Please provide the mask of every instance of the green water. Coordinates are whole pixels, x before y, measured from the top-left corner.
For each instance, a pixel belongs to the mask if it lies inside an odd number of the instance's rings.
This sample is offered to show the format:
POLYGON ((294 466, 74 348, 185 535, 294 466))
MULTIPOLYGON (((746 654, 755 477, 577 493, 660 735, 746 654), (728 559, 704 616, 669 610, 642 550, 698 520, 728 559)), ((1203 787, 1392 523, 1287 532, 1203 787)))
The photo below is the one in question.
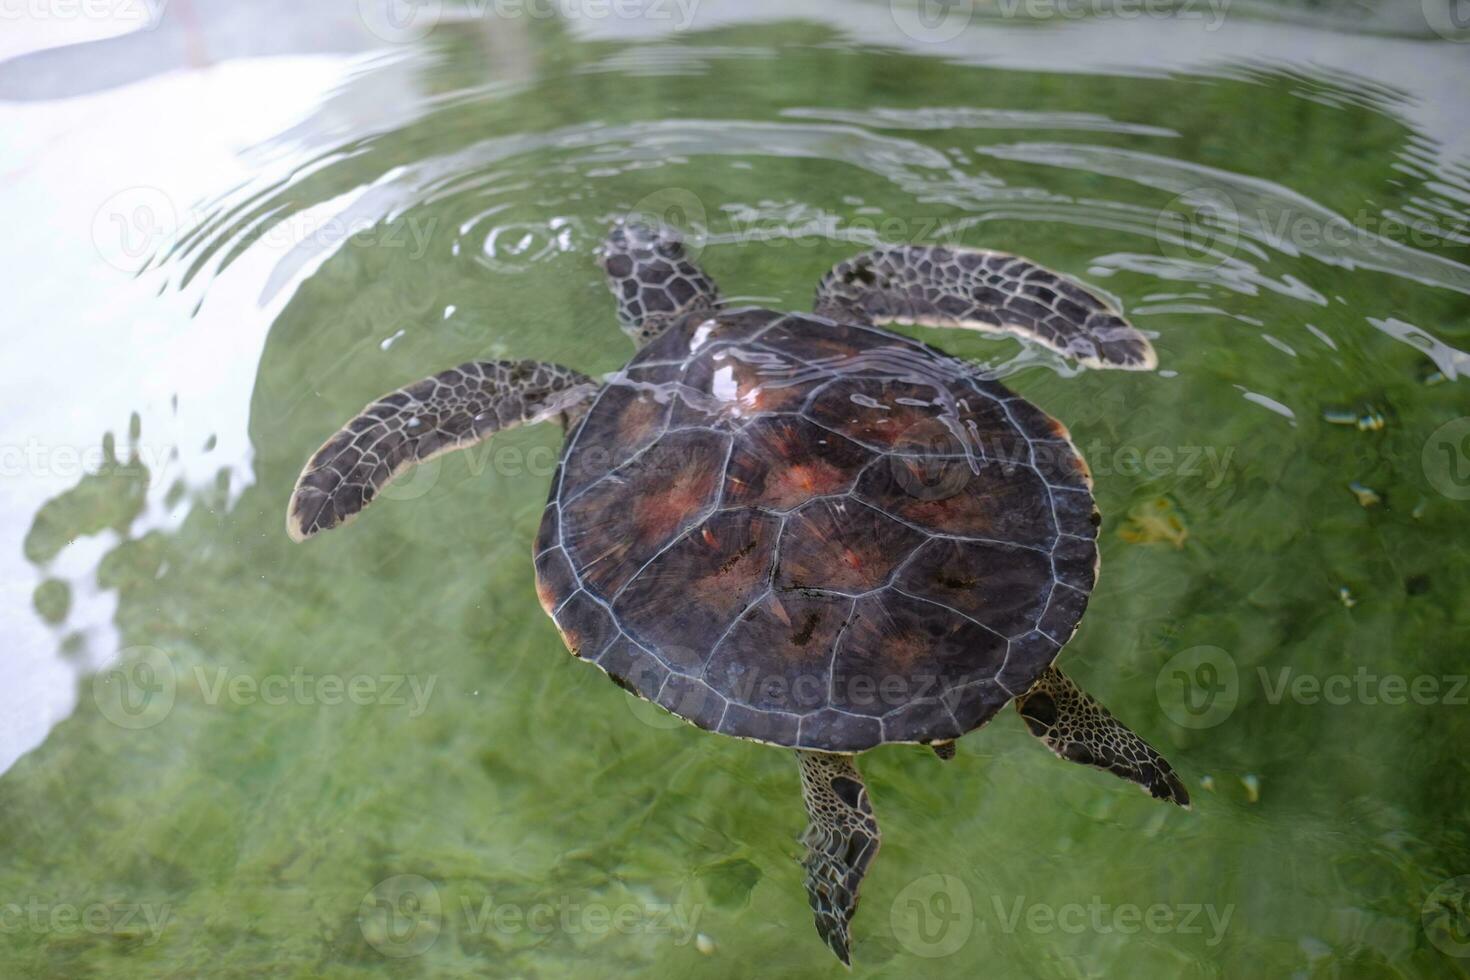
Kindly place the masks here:
MULTIPOLYGON (((1042 44, 1050 27, 976 21, 955 44, 880 43, 886 7, 852 3, 852 23, 762 14, 635 41, 538 20, 441 24, 427 39, 355 60, 327 97, 235 151, 248 174, 162 188, 183 214, 138 274, 45 279, 43 249, 10 281, 37 309, 73 290, 98 298, 95 316, 55 323, 46 363, 7 356, 0 377, 54 395, 83 420, 95 388, 68 375, 63 358, 95 362, 131 335, 132 353, 106 367, 109 412, 79 447, 93 465, 15 512, 14 606, 75 688, 75 703, 0 779, 0 975, 25 977, 284 976, 839 976, 811 925, 796 858, 803 815, 791 754, 694 731, 637 702, 566 652, 537 603, 529 557, 561 431, 533 426, 421 471, 345 530, 296 546, 284 534, 285 501, 302 462, 335 427, 378 393, 473 357, 541 358, 602 374, 630 354, 590 252, 612 217, 640 206, 700 230, 701 261, 730 294, 806 309, 817 278, 838 260, 877 240, 935 240, 1015 251, 1109 291, 1155 340, 1159 374, 1080 372, 1009 342, 934 330, 916 336, 1004 371, 1008 383, 1067 424, 1096 470, 1104 570, 1086 619, 1060 661, 1071 675, 1172 759, 1196 799, 1192 813, 1164 807, 1110 776, 1054 760, 1007 711, 944 763, 914 746, 877 749, 862 760, 885 836, 854 924, 855 974, 890 977, 1470 977, 1467 805, 1470 461, 1470 168, 1465 164, 1470 47, 1440 38, 1241 20, 1182 55, 1163 24, 1125 44, 1104 22, 1057 28, 1077 59, 1042 44), (1264 37, 1300 41, 1293 54, 1251 53, 1264 37), (1386 81, 1367 64, 1423 65, 1386 81), (332 214, 355 236, 313 233, 332 214)), ((22 209, 39 176, 0 183, 0 201, 22 209)), ((49 431, 32 403, 11 435, 49 431)))

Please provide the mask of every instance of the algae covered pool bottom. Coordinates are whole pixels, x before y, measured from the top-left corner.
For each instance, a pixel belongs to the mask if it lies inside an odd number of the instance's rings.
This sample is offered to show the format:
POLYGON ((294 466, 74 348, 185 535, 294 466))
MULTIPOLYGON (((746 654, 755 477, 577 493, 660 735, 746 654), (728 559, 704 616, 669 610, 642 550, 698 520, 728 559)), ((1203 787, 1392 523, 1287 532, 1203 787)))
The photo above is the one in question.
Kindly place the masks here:
POLYGON ((373 17, 264 10, 254 29, 201 2, 190 25, 166 8, 149 30, 0 61, 1 202, 14 230, 0 245, 9 302, 0 490, 8 680, 0 702, 0 977, 833 975, 841 970, 813 932, 796 858, 804 818, 791 754, 690 729, 573 660, 536 601, 530 553, 562 436, 552 425, 521 428, 410 473, 351 528, 298 546, 284 534, 284 504, 304 458, 377 394, 468 359, 533 358, 602 376, 631 354, 591 254, 612 218, 636 208, 696 229, 699 260, 739 301, 808 310, 815 281, 836 262, 876 242, 934 241, 1014 251, 1106 291, 1153 340, 1157 373, 1086 372, 1012 341, 909 327, 902 331, 982 364, 1069 428, 1096 476, 1103 574, 1062 667, 1174 762, 1195 800, 1192 813, 1163 807, 1117 779, 1053 759, 1006 710, 943 763, 912 745, 877 748, 862 760, 885 836, 853 924, 855 973, 891 977, 1441 977, 1470 975, 1470 846, 1466 830, 1470 615, 1470 355, 1470 46, 1386 14, 1365 21, 1278 8, 1233 12, 1210 31, 1200 19, 1097 16, 1037 22, 976 14, 954 34, 896 4, 702 4, 691 22, 497 16, 483 9, 389 37, 373 17), (184 37, 208 64, 157 72, 184 37))

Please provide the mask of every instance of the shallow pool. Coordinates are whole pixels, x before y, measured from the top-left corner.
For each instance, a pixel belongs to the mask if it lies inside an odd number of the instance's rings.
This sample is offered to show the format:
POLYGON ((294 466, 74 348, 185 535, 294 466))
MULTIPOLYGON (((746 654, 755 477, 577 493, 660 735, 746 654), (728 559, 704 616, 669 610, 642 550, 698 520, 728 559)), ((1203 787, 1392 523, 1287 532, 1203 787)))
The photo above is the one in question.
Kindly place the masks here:
POLYGON ((631 697, 568 655, 537 602, 530 553, 562 434, 553 425, 521 428, 408 475, 349 530, 296 546, 284 533, 285 503, 302 462, 336 426, 380 393, 471 358, 535 358, 606 374, 631 355, 592 254, 611 220, 636 209, 679 224, 729 296, 807 310, 818 278, 837 261, 877 242, 934 241, 1015 251, 1103 290, 1154 340, 1156 373, 1092 372, 1010 340, 915 327, 902 330, 985 366, 1066 425, 1091 464, 1102 514, 1102 578, 1062 666, 1175 764, 1196 801, 1192 813, 1161 806, 1114 778, 1052 758, 1009 710, 962 742, 952 763, 914 746, 881 747, 863 758, 885 839, 852 929, 858 975, 957 977, 1470 977, 1470 684, 1470 46, 1463 4, 1145 4, 666 3, 225 5, 137 3, 138 23, 28 14, 0 60, 0 259, 8 302, 0 431, 0 596, 10 680, 0 692, 0 971, 8 976, 827 976, 840 969, 813 932, 796 860, 804 817, 791 753, 702 733, 631 697))

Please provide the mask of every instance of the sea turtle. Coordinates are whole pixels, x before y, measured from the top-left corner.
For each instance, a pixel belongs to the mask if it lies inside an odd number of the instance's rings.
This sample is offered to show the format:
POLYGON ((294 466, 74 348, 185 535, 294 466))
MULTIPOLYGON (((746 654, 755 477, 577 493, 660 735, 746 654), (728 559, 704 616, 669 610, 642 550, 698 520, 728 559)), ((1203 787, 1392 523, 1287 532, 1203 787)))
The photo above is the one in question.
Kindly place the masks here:
POLYGON ((524 423, 559 420, 568 433, 534 548, 537 593, 573 655, 597 665, 621 686, 705 730, 796 750, 809 826, 804 836, 806 885, 818 933, 845 964, 860 883, 879 847, 879 828, 854 756, 883 743, 919 743, 950 759, 954 742, 1014 701, 1029 730, 1057 755, 1129 778, 1157 798, 1188 806, 1188 793, 1165 759, 1052 665, 1079 625, 1098 571, 1098 517, 1089 470, 1061 424, 971 364, 880 326, 896 322, 1012 334, 1095 368, 1152 369, 1157 361, 1149 342, 1100 297, 1056 273, 1007 253, 933 246, 880 247, 841 263, 819 281, 814 315, 729 306, 668 227, 631 221, 615 224, 599 255, 624 328, 639 348, 625 367, 599 382, 565 366, 527 361, 473 361, 388 394, 369 405, 310 458, 289 501, 288 533, 298 541, 348 521, 407 467, 524 423))

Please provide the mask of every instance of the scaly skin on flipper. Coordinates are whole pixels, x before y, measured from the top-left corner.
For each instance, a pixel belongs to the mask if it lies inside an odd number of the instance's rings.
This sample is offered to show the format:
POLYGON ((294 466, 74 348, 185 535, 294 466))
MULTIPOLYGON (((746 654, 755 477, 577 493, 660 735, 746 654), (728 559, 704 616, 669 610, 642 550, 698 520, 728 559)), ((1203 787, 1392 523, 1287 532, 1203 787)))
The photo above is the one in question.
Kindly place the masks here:
POLYGON ((861 882, 882 841, 863 780, 850 755, 799 751, 803 795, 810 823, 801 840, 806 848, 802 863, 806 871, 806 887, 818 934, 845 965, 850 965, 849 924, 857 908, 861 882))
POLYGON ((597 385, 584 375, 565 367, 531 361, 470 362, 391 393, 371 403, 314 454, 299 477, 288 507, 287 531, 297 542, 346 522, 364 509, 391 480, 413 465, 443 453, 470 446, 503 429, 575 412, 595 393, 597 385))
POLYGON ((894 323, 959 328, 1013 335, 1038 343, 1090 367, 1150 371, 1158 364, 1150 342, 1102 299, 1075 282, 1023 258, 999 252, 932 246, 902 246, 872 250, 836 265, 818 285, 815 310, 820 315, 847 322, 894 323))
POLYGON ((1113 717, 1110 712, 1078 687, 1057 668, 1046 670, 1029 692, 1014 702, 1029 730, 1061 758, 1108 771, 1136 783, 1155 798, 1189 808, 1189 796, 1182 782, 1165 759, 1146 742, 1113 717))

